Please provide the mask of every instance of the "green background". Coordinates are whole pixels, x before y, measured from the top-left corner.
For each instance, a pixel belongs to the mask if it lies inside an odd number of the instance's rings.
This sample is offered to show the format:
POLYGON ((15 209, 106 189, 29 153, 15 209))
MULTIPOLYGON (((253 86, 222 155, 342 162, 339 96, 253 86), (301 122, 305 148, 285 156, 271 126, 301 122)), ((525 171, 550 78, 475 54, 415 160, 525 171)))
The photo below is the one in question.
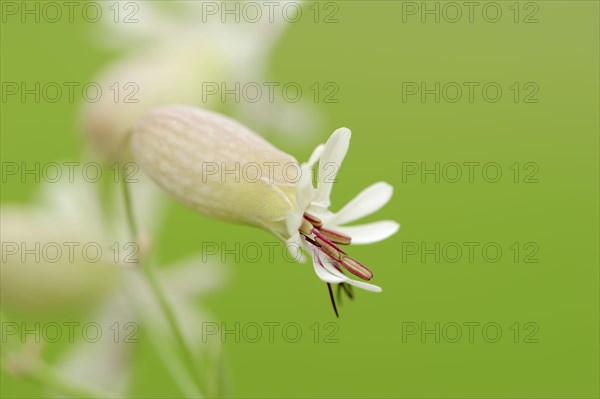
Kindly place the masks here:
MULTIPOLYGON (((308 264, 292 265, 279 256, 274 263, 241 262, 232 266, 229 284, 206 301, 216 320, 228 323, 299 322, 304 332, 299 343, 289 343, 277 336, 274 343, 225 342, 231 397, 561 397, 599 397, 599 324, 598 215, 599 4, 595 1, 538 1, 537 23, 515 23, 508 7, 514 2, 500 2, 504 15, 498 23, 488 23, 476 12, 474 21, 420 23, 417 15, 402 22, 402 1, 339 1, 336 24, 314 23, 309 17, 290 25, 277 45, 270 66, 271 80, 300 82, 305 88, 312 82, 334 82, 339 86, 338 103, 316 103, 325 116, 322 129, 301 145, 271 134, 274 144, 302 160, 337 127, 348 126, 353 132, 350 150, 333 193, 333 209, 339 208, 366 186, 381 179, 395 186, 394 198, 384 209, 364 220, 395 219, 403 228, 389 240, 368 246, 352 246, 352 255, 372 268, 383 293, 358 292, 354 302, 344 301, 339 319, 335 319, 325 289, 308 264), (482 82, 498 82, 504 90, 500 102, 486 103, 477 89, 472 104, 464 97, 456 103, 411 97, 404 102, 402 82, 482 82), (401 174, 407 162, 445 165, 450 162, 498 162, 504 174, 498 183, 489 183, 477 172, 472 183, 465 177, 455 183, 401 174), (504 251, 500 262, 487 262, 477 250, 473 263, 464 256, 457 262, 405 254, 406 245, 425 243, 431 248, 436 243, 497 242, 504 251), (497 323, 503 328, 499 342, 486 342, 478 328, 472 344, 464 335, 456 344, 446 339, 402 335, 407 322, 429 326, 468 322, 497 323), (509 85, 533 82, 538 86, 537 103, 514 102, 509 85), (337 323, 336 343, 313 342, 311 324, 337 323), (536 183, 514 182, 510 164, 537 164, 536 183), (515 242, 536 244, 538 263, 524 263, 524 252, 516 263, 509 248, 515 242), (535 342, 525 342, 525 323, 536 325, 535 342), (519 322, 521 335, 515 344, 511 326, 519 322)), ((26 24, 2 23, 1 52, 1 81, 87 81, 115 55, 90 44, 88 23, 26 24)), ((79 158, 83 144, 74 127, 78 105, 62 101, 57 104, 9 101, 1 103, 2 161, 45 162, 79 158)), ((165 227, 158 238, 160 259, 166 263, 197 252, 203 239, 230 244, 275 241, 267 232, 207 218, 171 201, 165 227)), ((133 394, 137 397, 168 397, 174 387, 149 343, 141 340, 133 394)), ((2 397, 43 396, 42 389, 2 373, 2 397)), ((2 185, 1 202, 27 202, 35 191, 35 184, 12 182, 2 185)))

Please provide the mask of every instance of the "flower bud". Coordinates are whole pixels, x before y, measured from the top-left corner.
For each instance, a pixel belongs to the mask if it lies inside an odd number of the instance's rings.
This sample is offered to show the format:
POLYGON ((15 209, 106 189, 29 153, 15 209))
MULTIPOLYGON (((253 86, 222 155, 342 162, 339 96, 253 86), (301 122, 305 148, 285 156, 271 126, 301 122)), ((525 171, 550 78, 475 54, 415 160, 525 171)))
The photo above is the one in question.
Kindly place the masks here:
POLYGON ((30 315, 51 319, 59 313, 65 314, 69 311, 87 311, 94 305, 96 300, 112 289, 117 277, 117 269, 109 249, 110 242, 99 241, 98 236, 83 228, 75 227, 64 215, 54 215, 43 212, 37 212, 27 207, 11 206, 3 206, 0 219, 2 224, 2 257, 1 264, 0 297, 5 308, 21 316, 30 315))
MULTIPOLYGON (((202 104, 217 100, 219 96, 207 96, 203 99, 203 84, 207 81, 219 81, 224 79, 222 61, 216 49, 208 43, 201 42, 202 51, 198 51, 189 43, 183 41, 177 45, 131 55, 110 64, 93 80, 99 91, 97 95, 90 89, 90 99, 83 104, 80 117, 80 127, 94 154, 104 160, 126 160, 129 154, 126 153, 126 139, 134 124, 145 114, 155 107, 175 102, 202 104)), ((194 46, 201 45, 195 42, 194 46)))
POLYGON ((182 105, 172 105, 154 109, 142 118, 134 128, 131 139, 131 151, 134 158, 156 183, 184 204, 204 214, 226 220, 253 225, 264 228, 283 238, 288 236, 286 225, 287 214, 295 207, 295 187, 292 180, 286 177, 286 169, 299 168, 297 161, 291 156, 279 150, 258 135, 239 123, 222 115, 201 109, 182 105))

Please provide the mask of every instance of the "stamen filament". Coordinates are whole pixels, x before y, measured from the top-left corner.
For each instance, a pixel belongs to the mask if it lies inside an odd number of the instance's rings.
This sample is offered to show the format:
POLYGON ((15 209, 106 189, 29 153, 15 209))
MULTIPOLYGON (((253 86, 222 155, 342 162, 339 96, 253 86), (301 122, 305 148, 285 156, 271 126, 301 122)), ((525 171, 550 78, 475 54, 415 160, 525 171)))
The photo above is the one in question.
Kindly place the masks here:
POLYGON ((321 234, 326 237, 331 241, 337 244, 343 245, 347 245, 351 244, 351 236, 336 231, 323 228, 320 228, 318 229, 321 234))
POLYGON ((360 278, 368 281, 372 279, 373 274, 370 270, 360 263, 352 258, 345 256, 339 262, 346 270, 360 278))
MULTIPOLYGON (((316 247, 332 260, 331 264, 342 273, 342 267, 349 272, 362 279, 368 281, 372 279, 373 273, 366 267, 354 259, 348 256, 346 252, 338 247, 336 244, 347 245, 351 243, 351 237, 343 233, 328 229, 322 227, 322 221, 318 218, 305 212, 299 231, 309 243, 316 247)), ((352 297, 352 292, 349 285, 341 287, 351 299, 352 297)), ((337 316, 337 310, 330 284, 328 283, 330 294, 336 314, 337 316)), ((317 260, 321 266, 324 267, 320 258, 317 260)))
POLYGON ((335 246, 331 245, 323 240, 319 237, 317 236, 315 240, 317 243, 321 248, 323 252, 331 258, 336 261, 340 261, 342 254, 337 250, 335 246))
POLYGON ((313 232, 315 235, 315 236, 331 246, 339 252, 343 254, 347 254, 347 253, 338 247, 330 240, 322 234, 316 229, 314 229, 313 232))

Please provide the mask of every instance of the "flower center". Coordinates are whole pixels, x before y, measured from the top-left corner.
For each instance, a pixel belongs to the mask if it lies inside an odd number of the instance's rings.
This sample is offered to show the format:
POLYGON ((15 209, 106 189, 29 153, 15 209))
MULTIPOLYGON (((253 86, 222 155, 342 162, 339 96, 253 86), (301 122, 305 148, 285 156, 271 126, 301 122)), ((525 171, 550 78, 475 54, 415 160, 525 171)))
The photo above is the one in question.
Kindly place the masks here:
POLYGON ((332 230, 323 227, 322 221, 318 218, 305 212, 299 232, 304 236, 308 242, 326 255, 331 260, 334 267, 341 271, 340 266, 361 279, 369 281, 373 276, 373 273, 363 265, 354 259, 348 256, 346 252, 337 246, 340 245, 349 245, 351 242, 351 237, 345 234, 332 230))

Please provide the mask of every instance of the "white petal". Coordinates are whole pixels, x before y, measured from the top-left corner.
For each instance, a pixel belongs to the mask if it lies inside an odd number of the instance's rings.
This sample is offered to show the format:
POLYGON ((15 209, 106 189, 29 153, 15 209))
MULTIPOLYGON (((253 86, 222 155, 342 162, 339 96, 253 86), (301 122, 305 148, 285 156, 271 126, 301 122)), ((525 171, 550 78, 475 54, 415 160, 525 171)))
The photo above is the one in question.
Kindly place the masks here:
MULTIPOLYGON (((318 277, 323 281, 327 283, 339 284, 340 283, 345 282, 345 276, 336 276, 327 271, 319 262, 318 258, 319 254, 316 254, 317 250, 312 250, 313 263, 315 271, 318 277)), ((323 264, 325 266, 328 264, 324 261, 323 264)))
POLYGON ((294 237, 295 235, 299 235, 298 230, 301 224, 303 215, 301 213, 294 211, 293 211, 288 214, 286 224, 287 232, 290 237, 294 237))
POLYGON ((297 230, 296 233, 291 236, 286 242, 285 244, 289 254, 290 258, 300 263, 305 263, 306 259, 304 255, 303 250, 308 250, 305 242, 297 230))
MULTIPOLYGON (((132 378, 131 365, 134 345, 122 339, 117 340, 111 334, 99 335, 98 341, 86 341, 71 345, 63 356, 58 361, 59 370, 68 380, 87 385, 109 397, 122 397, 126 394, 132 378)), ((119 291, 115 291, 107 295, 106 300, 102 303, 98 313, 94 313, 92 319, 101 326, 107 326, 114 325, 123 326, 136 322, 134 310, 128 298, 119 291)), ((132 339, 137 340, 134 334, 132 339)))
POLYGON ((301 174, 300 178, 296 184, 296 203, 299 209, 303 212, 309 205, 313 199, 316 194, 316 191, 313 186, 312 181, 312 172, 310 168, 307 164, 303 164, 301 168, 301 174))
POLYGON ((400 226, 397 222, 391 221, 381 221, 362 225, 352 226, 336 226, 336 231, 352 236, 352 244, 368 244, 384 240, 397 232, 400 226))
POLYGON ((346 128, 340 128, 333 133, 325 145, 319 161, 318 182, 317 194, 314 203, 324 208, 328 208, 330 204, 330 194, 337 174, 344 158, 348 150, 351 135, 351 131, 346 128))
POLYGON ((319 144, 315 149, 310 157, 308 162, 308 166, 312 167, 320 158, 325 146, 324 144, 319 144))
POLYGON ((390 200, 393 193, 393 187, 387 183, 383 182, 378 182, 365 189, 353 199, 338 212, 334 214, 328 222, 332 226, 337 226, 352 222, 375 212, 384 206, 390 200))
POLYGON ((378 293, 382 292, 382 288, 378 286, 368 283, 361 281, 350 279, 349 278, 344 282, 346 283, 367 291, 378 293))

